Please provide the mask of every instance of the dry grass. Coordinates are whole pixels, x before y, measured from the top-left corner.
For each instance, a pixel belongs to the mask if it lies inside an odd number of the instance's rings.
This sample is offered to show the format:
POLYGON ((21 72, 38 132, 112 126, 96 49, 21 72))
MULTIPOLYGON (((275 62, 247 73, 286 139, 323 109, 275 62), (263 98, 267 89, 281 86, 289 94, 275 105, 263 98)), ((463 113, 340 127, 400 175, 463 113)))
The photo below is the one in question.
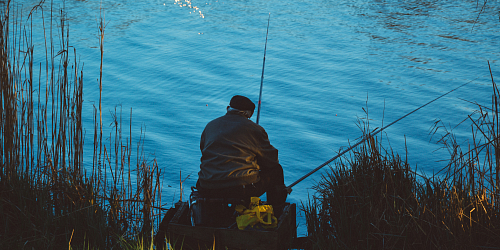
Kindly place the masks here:
MULTIPOLYGON (((24 19, 15 11, 19 8, 9 1, 1 13, 0 26, 0 59, 1 63, 0 110, 1 115, 0 132, 0 215, 0 246, 12 249, 61 249, 69 246, 88 249, 93 248, 110 249, 124 244, 120 239, 140 236, 145 241, 149 241, 154 223, 159 223, 161 210, 160 173, 156 161, 145 159, 142 147, 144 134, 140 135, 137 145, 132 145, 132 135, 126 139, 122 137, 122 112, 114 108, 112 132, 109 136, 109 145, 104 145, 102 133, 102 119, 95 119, 94 146, 92 169, 87 171, 83 164, 84 133, 82 128, 83 76, 76 59, 76 50, 70 46, 64 10, 49 14, 50 18, 43 22, 45 35, 52 34, 53 29, 58 28, 61 36, 57 39, 49 36, 45 42, 46 64, 33 65, 34 50, 31 27, 32 15, 24 19), (135 148, 137 152, 135 164, 130 162, 135 148)), ((42 2, 31 11, 45 14, 42 2)), ((100 104, 98 109, 94 108, 94 117, 103 113, 100 104)), ((101 21, 101 34, 104 38, 104 27, 101 21)))
MULTIPOLYGON (((311 238, 311 248, 316 249, 500 249, 500 206, 498 202, 500 195, 499 167, 500 153, 499 134, 499 91, 493 80, 492 108, 478 105, 479 110, 467 118, 471 125, 472 137, 470 145, 464 153, 452 134, 440 122, 436 122, 432 134, 443 133, 439 141, 449 150, 451 157, 448 166, 433 177, 418 176, 399 155, 383 149, 375 139, 366 142, 334 165, 315 187, 317 193, 302 207, 305 212, 309 234, 311 238)), ((367 124, 361 123, 364 133, 368 131, 367 124)))

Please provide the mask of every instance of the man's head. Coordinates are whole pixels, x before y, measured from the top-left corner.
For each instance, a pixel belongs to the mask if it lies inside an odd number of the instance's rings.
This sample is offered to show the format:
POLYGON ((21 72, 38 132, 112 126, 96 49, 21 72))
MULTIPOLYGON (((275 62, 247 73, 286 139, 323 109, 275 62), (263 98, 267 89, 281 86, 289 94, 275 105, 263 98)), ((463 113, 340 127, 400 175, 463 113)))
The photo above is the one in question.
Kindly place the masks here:
POLYGON ((240 95, 236 95, 231 98, 229 107, 242 111, 245 111, 247 118, 250 118, 253 114, 255 108, 255 104, 249 99, 246 97, 240 95))

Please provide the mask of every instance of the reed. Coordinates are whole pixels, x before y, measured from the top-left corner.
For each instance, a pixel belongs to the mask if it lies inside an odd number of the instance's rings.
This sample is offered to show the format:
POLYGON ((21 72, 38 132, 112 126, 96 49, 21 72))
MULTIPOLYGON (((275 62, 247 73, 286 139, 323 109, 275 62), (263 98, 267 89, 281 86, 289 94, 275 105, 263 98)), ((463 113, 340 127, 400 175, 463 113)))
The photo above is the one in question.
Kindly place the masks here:
MULTIPOLYGON (((132 239, 140 236, 143 241, 151 241, 150 236, 154 226, 158 226, 162 209, 160 172, 157 162, 146 158, 143 147, 145 133, 141 133, 137 145, 133 145, 131 129, 128 138, 122 136, 122 110, 115 106, 108 147, 103 141, 102 107, 99 103, 99 111, 94 107, 94 132, 92 169, 86 169, 83 160, 84 131, 82 125, 83 105, 83 73, 76 59, 76 49, 69 45, 69 32, 64 9, 56 11, 42 0, 37 6, 33 7, 28 17, 21 16, 21 7, 13 1, 7 1, 0 13, 0 112, 2 118, 0 122, 0 215, 0 247, 10 249, 59 249, 63 248, 88 249, 100 249, 121 248, 123 239, 132 239), (32 23, 35 13, 41 13, 45 40, 45 62, 34 66, 34 52, 32 23), (136 149, 136 164, 130 161, 136 149), (58 28, 59 38, 52 37, 58 28), (45 19, 45 9, 50 11, 45 19)), ((104 26, 101 21, 101 57, 103 50, 104 26)), ((132 117, 132 110, 130 110, 130 124, 132 117)), ((100 90, 104 81, 100 80, 100 90)))
MULTIPOLYGON (((464 153, 452 133, 439 122, 434 125, 432 135, 443 134, 438 141, 450 152, 450 163, 436 175, 430 177, 419 175, 409 165, 407 161, 390 150, 383 149, 377 138, 373 138, 355 149, 350 155, 335 163, 314 188, 317 193, 301 206, 305 213, 309 235, 311 239, 310 247, 314 249, 500 249, 500 207, 498 202, 499 194, 499 154, 500 150, 499 137, 499 91, 492 77, 493 89, 491 108, 478 105, 478 110, 466 118, 470 121, 472 136, 471 143, 464 153)), ((360 121, 360 126, 365 135, 369 132, 369 124, 360 121)))

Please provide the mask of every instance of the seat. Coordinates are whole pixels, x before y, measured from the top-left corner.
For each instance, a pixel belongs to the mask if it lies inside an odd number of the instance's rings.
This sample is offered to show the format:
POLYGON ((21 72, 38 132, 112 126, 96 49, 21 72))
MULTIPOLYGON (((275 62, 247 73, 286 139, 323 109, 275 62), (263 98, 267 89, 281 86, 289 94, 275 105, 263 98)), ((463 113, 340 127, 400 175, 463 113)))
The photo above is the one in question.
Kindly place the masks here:
POLYGON ((190 197, 190 206, 191 222, 192 226, 220 227, 225 228, 236 227, 236 222, 237 213, 234 209, 236 205, 244 204, 243 200, 227 198, 202 197, 196 189, 192 186, 192 191, 190 197))

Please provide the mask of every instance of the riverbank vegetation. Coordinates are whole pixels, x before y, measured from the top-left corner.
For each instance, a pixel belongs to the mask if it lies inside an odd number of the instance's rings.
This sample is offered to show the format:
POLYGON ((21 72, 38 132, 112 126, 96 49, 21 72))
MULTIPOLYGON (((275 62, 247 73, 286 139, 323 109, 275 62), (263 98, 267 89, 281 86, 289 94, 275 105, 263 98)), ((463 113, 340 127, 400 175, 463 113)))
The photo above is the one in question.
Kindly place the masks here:
MULTIPOLYGON (((443 134, 438 141, 451 153, 448 166, 432 176, 422 175, 408 165, 407 158, 381 147, 381 138, 374 138, 359 146, 341 160, 335 163, 314 188, 318 192, 302 206, 306 217, 311 249, 500 249, 500 163, 499 89, 492 78, 493 90, 491 107, 487 107, 477 104, 478 110, 465 119, 471 126, 470 146, 463 150, 454 136, 441 122, 436 122, 430 135, 435 136, 443 134)), ((366 136, 369 131, 369 124, 361 122, 360 126, 366 136)))
MULTIPOLYGON (((0 246, 4 249, 63 249, 68 247, 78 249, 116 249, 136 241, 147 245, 162 210, 160 171, 156 162, 146 158, 142 148, 144 134, 139 135, 138 142, 133 142, 131 131, 128 138, 122 134, 122 109, 115 107, 109 136, 104 136, 103 129, 101 101, 89 111, 83 109, 83 73, 77 60, 76 51, 69 43, 69 32, 64 11, 45 12, 41 2, 33 8, 27 18, 20 13, 22 6, 12 6, 9 1, 2 6, 0 24, 0 78, 0 110, 1 116, 0 135, 0 246), (42 23, 45 36, 44 47, 34 47, 32 23, 35 12, 46 17, 42 23), (93 134, 93 160, 84 164, 84 137, 93 134), (82 125, 82 115, 92 114, 94 121, 93 133, 86 133, 82 125), (45 60, 35 64, 35 55, 45 52, 45 60), (57 33, 60 37, 49 37, 57 33)), ((100 20, 101 52, 103 51, 104 21, 100 20)))
MULTIPOLYGON (((45 61, 35 63, 35 51, 31 28, 32 14, 22 19, 8 0, 0 14, 0 114, 0 247, 10 249, 152 249, 151 238, 158 227, 165 205, 161 200, 161 172, 155 160, 148 159, 142 149, 144 138, 143 133, 134 142, 130 126, 128 136, 123 131, 121 107, 115 107, 112 116, 113 120, 109 136, 104 136, 101 104, 91 110, 94 126, 86 133, 82 125, 83 108, 83 72, 77 60, 76 51, 69 43, 69 34, 64 11, 44 13, 41 3, 30 12, 51 16, 42 24, 46 34, 59 33, 60 37, 47 37, 41 50, 46 56, 45 61), (84 139, 86 135, 92 138, 92 160, 84 165, 84 139)), ((435 137, 445 131, 439 141, 451 152, 449 165, 437 175, 428 177, 420 174, 408 164, 406 158, 382 147, 381 138, 372 138, 332 165, 315 187, 316 193, 301 205, 306 217, 309 236, 308 248, 316 249, 500 249, 500 206, 497 201, 500 196, 500 154, 499 91, 492 78, 493 99, 491 107, 478 105, 478 111, 467 118, 472 130, 471 145, 463 150, 451 133, 437 122, 433 132, 435 137)), ((103 55, 105 21, 101 18, 99 28, 101 56, 103 55)), ((366 136, 369 132, 369 123, 359 122, 366 136)), ((101 92, 102 75, 99 80, 101 92)))

